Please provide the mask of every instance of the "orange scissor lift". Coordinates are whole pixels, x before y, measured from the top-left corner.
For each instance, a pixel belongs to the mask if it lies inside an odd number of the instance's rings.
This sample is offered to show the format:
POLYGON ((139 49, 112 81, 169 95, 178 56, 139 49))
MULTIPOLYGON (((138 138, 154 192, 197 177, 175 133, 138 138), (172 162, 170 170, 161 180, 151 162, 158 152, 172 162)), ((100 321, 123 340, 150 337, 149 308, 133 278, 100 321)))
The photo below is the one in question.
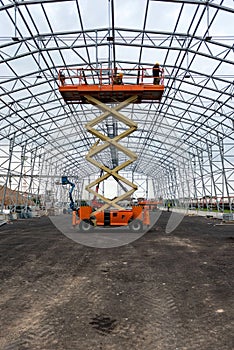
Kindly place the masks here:
POLYGON ((68 104, 92 104, 104 112, 86 124, 86 129, 97 138, 97 142, 93 145, 86 156, 86 160, 88 161, 103 171, 103 175, 85 187, 85 189, 104 202, 103 206, 94 211, 91 206, 82 206, 77 210, 73 211, 73 217, 72 222, 73 226, 79 225, 81 231, 89 231, 92 226, 110 227, 123 226, 128 226, 134 232, 142 231, 143 225, 150 225, 149 207, 142 205, 134 206, 130 209, 125 209, 117 203, 128 198, 137 190, 137 186, 119 174, 120 171, 137 159, 137 155, 129 149, 123 146, 119 141, 128 136, 137 129, 137 124, 133 121, 121 113, 120 110, 132 103, 143 103, 156 102, 161 100, 164 90, 164 80, 163 71, 161 71, 161 79, 158 85, 153 85, 152 68, 130 69, 119 70, 106 68, 98 69, 66 69, 59 70, 59 90, 64 100, 68 104), (128 187, 123 194, 112 199, 110 199, 96 192, 94 188, 109 177, 113 177, 118 182, 123 184, 128 187), (122 163, 117 165, 112 169, 97 160, 97 155, 107 149, 109 146, 127 155, 128 159, 122 163), (114 117, 117 122, 125 125, 127 129, 111 138, 96 128, 101 123, 110 116, 114 117))

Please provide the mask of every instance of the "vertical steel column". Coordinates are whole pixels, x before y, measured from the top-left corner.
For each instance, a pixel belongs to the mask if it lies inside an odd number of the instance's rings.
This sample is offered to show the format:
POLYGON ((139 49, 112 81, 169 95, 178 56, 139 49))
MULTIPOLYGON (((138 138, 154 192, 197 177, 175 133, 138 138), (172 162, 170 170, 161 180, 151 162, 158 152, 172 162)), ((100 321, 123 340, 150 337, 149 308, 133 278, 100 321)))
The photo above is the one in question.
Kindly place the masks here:
POLYGON ((174 174, 174 180, 175 184, 174 191, 174 196, 175 202, 177 198, 177 205, 181 205, 180 204, 179 200, 181 191, 180 190, 180 181, 178 179, 177 172, 179 176, 179 171, 178 169, 180 166, 179 162, 176 169, 175 165, 173 168, 174 174))
POLYGON ((6 180, 4 186, 2 201, 1 206, 1 212, 3 212, 7 190, 8 181, 10 176, 11 170, 11 163, 12 161, 13 151, 15 140, 15 133, 12 139, 10 139, 9 152, 8 168, 7 171, 6 180))
POLYGON ((16 41, 17 39, 17 9, 18 11, 17 7, 17 4, 15 4, 14 7, 14 36, 13 40, 16 41))
POLYGON ((33 177, 34 173, 34 169, 36 160, 37 153, 37 149, 36 147, 35 152, 31 152, 31 155, 33 155, 33 159, 31 156, 31 167, 30 180, 28 188, 28 193, 26 205, 28 205, 29 197, 33 194, 32 187, 34 179, 33 177))
POLYGON ((211 208, 208 208, 212 210, 213 205, 213 199, 212 201, 213 195, 212 196, 214 190, 214 193, 216 201, 216 206, 218 210, 219 210, 217 194, 215 181, 214 177, 213 168, 212 155, 213 157, 212 149, 212 145, 209 145, 207 141, 206 139, 207 151, 210 167, 210 173, 212 186, 211 187, 211 208), (213 188, 213 192, 212 190, 213 188))
POLYGON ((163 186, 161 185, 163 185, 165 181, 164 178, 164 173, 163 175, 161 171, 157 176, 158 177, 154 179, 155 189, 155 197, 160 198, 160 197, 164 198, 166 197, 164 191, 163 186))
POLYGON ((169 192, 172 199, 174 199, 174 203, 176 199, 176 193, 179 198, 179 190, 177 178, 176 171, 176 169, 174 165, 171 165, 169 168, 169 192))
POLYGON ((200 175, 202 186, 202 195, 203 199, 202 203, 204 203, 204 198, 205 196, 206 206, 207 206, 206 190, 204 181, 203 166, 203 150, 200 155, 198 152, 198 148, 197 150, 198 156, 198 162, 200 171, 200 175))
POLYGON ((181 164, 179 161, 178 166, 178 175, 180 180, 179 183, 179 193, 180 205, 182 205, 182 207, 185 207, 186 202, 185 189, 184 182, 183 169, 181 168, 181 164))
POLYGON ((168 171, 166 169, 162 169, 161 177, 159 181, 159 182, 161 185, 162 195, 163 193, 163 198, 167 200, 168 198, 169 200, 169 195, 170 195, 168 190, 169 186, 168 179, 168 171))
POLYGON ((156 187, 155 180, 153 177, 152 182, 153 196, 156 200, 156 187))
POLYGON ((187 196, 189 200, 188 204, 187 202, 187 207, 188 209, 188 205, 190 201, 191 195, 191 186, 190 179, 191 179, 190 175, 191 171, 190 166, 190 162, 186 163, 184 159, 183 161, 184 167, 185 180, 187 191, 187 196))
POLYGON ((146 178, 146 199, 148 199, 149 189, 149 182, 148 184, 149 180, 148 175, 146 178))
POLYGON ((20 204, 17 202, 19 201, 19 197, 20 187, 23 176, 23 172, 25 159, 26 147, 26 143, 22 146, 21 151, 21 161, 20 172, 17 188, 16 187, 17 192, 16 199, 14 204, 16 205, 20 204))
POLYGON ((79 187, 78 188, 78 200, 81 200, 83 196, 84 188, 84 179, 82 179, 79 187))
POLYGON ((45 157, 45 153, 43 154, 39 154, 38 159, 38 169, 39 175, 37 191, 36 198, 36 206, 37 204, 41 205, 42 204, 41 201, 40 192, 41 188, 42 174, 43 166, 43 162, 45 157))
MULTIPOLYGON (((223 140, 217 132, 217 136, 218 142, 220 155, 222 167, 222 196, 225 197, 225 193, 227 195, 229 204, 229 209, 231 213, 232 209, 232 208, 230 195, 228 185, 228 183, 225 170, 224 155, 224 147, 223 140)), ((223 202, 223 212, 224 210, 224 200, 223 202)))
POLYGON ((95 46, 96 58, 96 69, 98 69, 98 34, 97 30, 95 30, 96 34, 96 42, 95 46))
POLYGON ((44 205, 46 205, 46 202, 50 202, 50 204, 52 199, 51 194, 52 196, 51 186, 48 185, 51 185, 51 181, 52 167, 52 160, 51 160, 48 162, 45 155, 43 164, 43 168, 45 171, 45 181, 43 181, 44 197, 44 205))
POLYGON ((196 183, 196 158, 195 154, 191 154, 190 159, 192 172, 193 180, 193 189, 194 193, 193 194, 193 198, 198 199, 198 195, 196 183))

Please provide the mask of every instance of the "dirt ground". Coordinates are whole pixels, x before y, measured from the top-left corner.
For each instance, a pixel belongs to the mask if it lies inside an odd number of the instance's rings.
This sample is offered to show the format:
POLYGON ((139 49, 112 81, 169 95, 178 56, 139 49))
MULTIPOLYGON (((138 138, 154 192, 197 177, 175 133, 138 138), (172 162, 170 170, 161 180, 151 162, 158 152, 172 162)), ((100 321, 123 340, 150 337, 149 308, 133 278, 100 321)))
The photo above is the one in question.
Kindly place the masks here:
POLYGON ((102 249, 83 246, 74 242, 58 231, 47 217, 21 220, 0 227, 0 350, 7 350, 131 350, 230 350, 234 348, 233 337, 234 322, 233 287, 233 252, 234 226, 216 225, 217 221, 211 219, 187 216, 172 234, 165 234, 165 227, 170 213, 164 212, 154 228, 138 240, 130 244, 116 248, 102 249))

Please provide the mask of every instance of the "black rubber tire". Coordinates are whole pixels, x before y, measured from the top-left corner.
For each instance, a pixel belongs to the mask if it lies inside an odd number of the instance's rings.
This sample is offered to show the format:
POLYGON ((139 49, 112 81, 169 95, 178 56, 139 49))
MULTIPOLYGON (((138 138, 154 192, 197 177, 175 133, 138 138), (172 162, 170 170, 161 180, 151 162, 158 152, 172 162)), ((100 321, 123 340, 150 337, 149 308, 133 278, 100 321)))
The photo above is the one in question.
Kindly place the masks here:
POLYGON ((143 224, 141 220, 137 219, 134 220, 129 223, 129 227, 130 231, 135 232, 139 232, 143 230, 143 224))
POLYGON ((83 232, 88 232, 90 231, 92 226, 89 222, 88 220, 82 220, 79 225, 79 230, 83 232))

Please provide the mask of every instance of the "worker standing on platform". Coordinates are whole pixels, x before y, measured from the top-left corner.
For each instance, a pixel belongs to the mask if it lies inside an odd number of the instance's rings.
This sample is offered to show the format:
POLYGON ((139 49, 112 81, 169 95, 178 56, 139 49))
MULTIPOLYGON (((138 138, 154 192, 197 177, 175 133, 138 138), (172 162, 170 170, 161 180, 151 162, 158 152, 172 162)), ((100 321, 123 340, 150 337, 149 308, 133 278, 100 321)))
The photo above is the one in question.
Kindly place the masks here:
POLYGON ((59 74, 59 78, 61 82, 62 85, 65 85, 65 75, 63 71, 62 70, 59 74))
POLYGON ((161 70, 160 65, 157 61, 153 67, 152 72, 154 74, 152 74, 154 78, 153 83, 155 85, 159 85, 160 83, 160 82, 162 75, 162 68, 161 70))
POLYGON ((121 72, 119 73, 117 73, 113 78, 113 84, 116 85, 122 85, 123 83, 123 73, 121 72))

